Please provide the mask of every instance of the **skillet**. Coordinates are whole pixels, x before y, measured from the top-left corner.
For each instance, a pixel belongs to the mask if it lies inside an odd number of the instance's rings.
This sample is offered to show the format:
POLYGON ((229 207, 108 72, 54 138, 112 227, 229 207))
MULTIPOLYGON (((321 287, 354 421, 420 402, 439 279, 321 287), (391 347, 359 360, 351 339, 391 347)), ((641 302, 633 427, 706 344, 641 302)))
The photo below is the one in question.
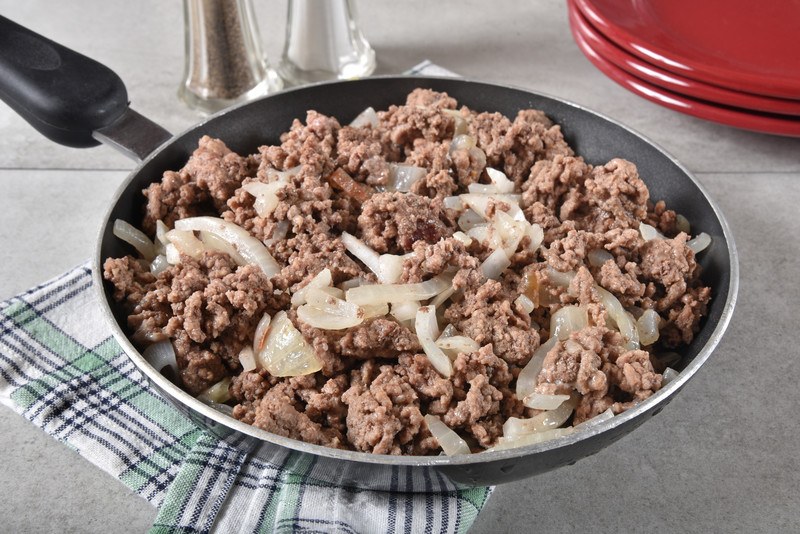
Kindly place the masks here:
POLYGON ((49 139, 68 146, 85 147, 105 143, 135 159, 137 165, 115 195, 102 222, 93 263, 94 286, 113 335, 150 384, 184 414, 236 448, 316 480, 366 489, 416 491, 451 489, 513 481, 566 465, 602 450, 660 412, 708 359, 730 322, 738 287, 738 257, 731 233, 720 210, 702 187, 677 161, 647 139, 612 120, 574 104, 527 90, 462 79, 422 77, 382 77, 314 85, 285 91, 221 112, 175 136, 129 108, 125 85, 112 70, 0 17, 0 97, 49 139), (222 139, 237 154, 254 153, 260 145, 277 143, 279 135, 310 108, 346 123, 368 106, 380 109, 405 102, 405 95, 418 86, 446 92, 460 103, 478 111, 497 111, 512 118, 520 108, 539 108, 562 127, 566 142, 590 164, 602 164, 617 156, 634 162, 654 199, 661 199, 688 218, 695 233, 702 231, 712 236, 712 245, 698 257, 705 283, 713 289, 709 313, 693 343, 683 350, 679 377, 637 406, 609 420, 558 439, 514 449, 451 457, 388 456, 330 449, 275 435, 235 420, 198 401, 152 368, 127 337, 125 313, 112 299, 110 289, 102 279, 102 263, 106 258, 124 256, 131 249, 112 235, 113 220, 122 219, 139 226, 144 202, 141 190, 161 178, 164 171, 182 168, 203 134, 222 139))

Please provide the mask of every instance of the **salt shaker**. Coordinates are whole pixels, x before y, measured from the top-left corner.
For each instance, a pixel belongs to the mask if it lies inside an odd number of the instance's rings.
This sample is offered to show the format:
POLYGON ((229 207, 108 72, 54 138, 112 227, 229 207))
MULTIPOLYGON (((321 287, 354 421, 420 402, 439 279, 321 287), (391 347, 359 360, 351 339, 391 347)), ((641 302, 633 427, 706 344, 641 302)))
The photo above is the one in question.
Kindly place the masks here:
POLYGON ((179 91, 179 96, 189 107, 205 113, 212 113, 237 103, 246 101, 281 89, 283 84, 275 71, 270 68, 262 49, 251 0, 184 0, 185 38, 185 52, 186 56, 184 78, 179 91))
POLYGON ((350 0, 288 0, 288 12, 285 44, 278 70, 281 76, 291 85, 334 79, 351 79, 370 75, 375 70, 375 54, 358 26, 354 3, 350 0))

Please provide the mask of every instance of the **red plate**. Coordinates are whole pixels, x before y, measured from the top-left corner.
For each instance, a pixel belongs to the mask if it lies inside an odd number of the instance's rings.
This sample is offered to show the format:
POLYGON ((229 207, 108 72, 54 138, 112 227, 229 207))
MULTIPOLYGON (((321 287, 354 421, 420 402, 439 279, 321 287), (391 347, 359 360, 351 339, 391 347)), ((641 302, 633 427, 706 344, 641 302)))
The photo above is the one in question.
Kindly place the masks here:
POLYGON ((648 62, 693 79, 716 84, 735 90, 791 99, 800 99, 800 2, 793 0, 768 0, 760 2, 743 0, 576 0, 581 11, 593 25, 612 41, 629 52, 648 62))
POLYGON ((573 24, 593 49, 613 64, 631 74, 661 87, 685 95, 721 104, 752 110, 774 113, 800 116, 800 100, 774 98, 735 91, 680 76, 643 61, 623 50, 607 39, 588 22, 575 3, 570 2, 570 16, 573 24))
POLYGON ((616 82, 636 94, 663 106, 692 116, 743 129, 794 137, 800 137, 800 120, 776 115, 760 114, 756 112, 751 113, 733 108, 721 107, 672 92, 655 86, 626 72, 604 58, 592 48, 573 23, 570 25, 576 42, 582 51, 597 68, 616 82))

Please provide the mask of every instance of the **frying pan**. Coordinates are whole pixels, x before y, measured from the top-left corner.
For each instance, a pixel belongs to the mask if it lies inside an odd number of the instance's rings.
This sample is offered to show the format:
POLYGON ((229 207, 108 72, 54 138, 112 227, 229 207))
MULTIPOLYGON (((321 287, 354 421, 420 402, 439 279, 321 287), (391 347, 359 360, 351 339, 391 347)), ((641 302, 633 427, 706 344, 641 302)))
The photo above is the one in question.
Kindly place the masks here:
POLYGON ((513 481, 573 463, 608 446, 661 411, 708 359, 727 327, 735 304, 738 284, 738 258, 731 233, 722 214, 701 185, 678 162, 648 140, 619 123, 574 104, 526 90, 461 79, 420 77, 383 77, 316 85, 288 90, 220 113, 175 136, 130 109, 124 84, 110 69, 0 17, 0 97, 47 137, 62 144, 79 147, 108 144, 132 157, 138 163, 116 194, 102 223, 93 264, 94 285, 114 336, 151 385, 184 414, 230 444, 313 480, 368 489, 412 491, 451 489, 513 481), (452 457, 387 456, 331 449, 275 435, 235 420, 198 401, 153 369, 144 359, 125 334, 125 313, 111 298, 110 289, 102 279, 102 262, 109 257, 120 257, 131 251, 111 234, 114 220, 119 218, 139 226, 144 202, 141 190, 161 178, 163 171, 182 168, 203 134, 219 138, 239 154, 254 153, 260 145, 278 143, 280 133, 287 130, 293 120, 312 108, 346 123, 368 106, 378 109, 405 102, 405 96, 417 86, 444 92, 476 111, 497 111, 513 118, 520 108, 539 108, 561 125, 567 142, 591 164, 602 164, 617 156, 635 162, 654 199, 662 199, 689 219, 695 232, 704 231, 712 237, 712 246, 699 256, 705 283, 712 287, 713 298, 699 334, 682 353, 679 377, 637 406, 594 427, 543 443, 507 450, 452 457))

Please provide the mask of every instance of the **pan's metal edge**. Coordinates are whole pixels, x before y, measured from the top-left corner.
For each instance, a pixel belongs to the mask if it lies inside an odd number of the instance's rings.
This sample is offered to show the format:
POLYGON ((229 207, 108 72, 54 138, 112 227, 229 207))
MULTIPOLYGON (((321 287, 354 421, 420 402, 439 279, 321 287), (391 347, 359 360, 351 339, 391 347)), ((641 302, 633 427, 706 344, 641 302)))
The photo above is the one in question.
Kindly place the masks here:
MULTIPOLYGON (((115 193, 101 224, 97 239, 92 269, 93 285, 103 313, 112 330, 113 335, 137 367, 153 382, 193 410, 217 423, 255 438, 300 452, 357 463, 391 466, 430 467, 463 466, 492 461, 504 461, 569 446, 617 427, 655 408, 664 398, 673 395, 686 384, 708 358, 720 341, 730 322, 737 299, 739 282, 738 254, 730 227, 718 206, 701 183, 677 159, 648 137, 610 117, 580 104, 555 96, 521 87, 462 78, 423 76, 377 76, 368 79, 411 79, 442 81, 460 80, 467 83, 515 90, 550 99, 596 116, 623 129, 649 144, 675 164, 698 188, 712 207, 722 227, 728 246, 731 269, 727 300, 719 322, 706 344, 686 369, 667 386, 635 407, 617 416, 579 432, 538 444, 512 449, 460 456, 444 457, 378 455, 352 451, 344 451, 306 443, 267 432, 224 415, 191 396, 152 368, 128 339, 115 319, 104 293, 101 255, 102 241, 114 207, 138 171, 169 145, 171 141, 164 143, 134 168, 115 193)), ((173 141, 217 118, 258 101, 241 104, 214 114, 174 136, 173 141)), ((321 86, 345 84, 358 84, 360 80, 323 82, 283 90, 264 97, 269 98, 279 95, 321 86)))

